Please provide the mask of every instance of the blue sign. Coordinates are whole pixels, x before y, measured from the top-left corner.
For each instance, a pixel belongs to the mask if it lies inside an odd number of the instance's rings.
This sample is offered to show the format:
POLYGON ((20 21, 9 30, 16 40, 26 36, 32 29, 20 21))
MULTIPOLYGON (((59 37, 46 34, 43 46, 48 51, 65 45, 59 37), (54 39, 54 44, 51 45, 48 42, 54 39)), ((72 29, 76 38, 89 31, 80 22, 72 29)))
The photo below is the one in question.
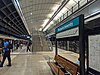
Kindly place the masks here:
POLYGON ((57 28, 56 29, 56 33, 69 29, 79 25, 79 17, 77 17, 68 22, 63 24, 57 28))

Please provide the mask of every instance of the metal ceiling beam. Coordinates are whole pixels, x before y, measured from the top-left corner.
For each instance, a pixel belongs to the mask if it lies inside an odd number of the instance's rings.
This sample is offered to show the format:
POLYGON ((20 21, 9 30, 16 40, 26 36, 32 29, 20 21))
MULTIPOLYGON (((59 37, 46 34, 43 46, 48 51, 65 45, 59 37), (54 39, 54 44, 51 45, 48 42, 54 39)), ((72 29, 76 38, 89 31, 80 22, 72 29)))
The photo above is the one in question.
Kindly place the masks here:
MULTIPOLYGON (((1 0, 1 1, 3 4, 2 8, 0 8, 1 15, 0 13, 1 16, 0 19, 2 23, 5 23, 1 25, 0 24, 1 28, 1 32, 2 31, 7 34, 13 34, 11 35, 18 34, 19 35, 23 33, 17 29, 19 28, 15 28, 15 24, 17 26, 15 22, 11 20, 14 18, 17 19, 15 20, 19 22, 20 25, 19 18, 15 16, 17 14, 13 14, 16 12, 17 13, 16 9, 15 8, 11 8, 13 4, 11 0, 1 0), (13 11, 13 9, 14 9, 14 10, 13 11)), ((26 34, 26 30, 25 32, 22 34, 26 34)), ((23 28, 25 28, 24 25, 23 28)), ((17 22, 17 24, 18 24, 18 23, 17 22)), ((21 27, 22 27, 22 26, 21 25, 21 27)))
MULTIPOLYGON (((17 11, 14 11, 8 15, 9 16, 16 12, 17 11)), ((5 19, 6 17, 7 16, 4 17, 5 19)))
MULTIPOLYGON (((13 20, 11 20, 11 18, 2 10, 1 10, 8 19, 12 21, 11 22, 17 26, 13 20)), ((18 28, 19 28, 19 27, 18 26, 18 28)))
MULTIPOLYGON (((16 21, 20 24, 19 20, 17 19, 19 15, 16 17, 15 14, 13 14, 12 14, 14 18, 15 20, 16 18, 16 21)), ((25 30, 21 29, 19 25, 18 30, 19 28, 20 32, 24 34, 25 32, 25 30)), ((5 1, 3 1, 6 6, 10 12, 11 13, 12 13, 11 9, 6 5, 5 1)), ((12 5, 11 2, 10 5, 12 5)), ((14 12, 16 13, 18 11, 14 12)), ((16 23, 15 22, 15 24, 16 24, 16 23)))
MULTIPOLYGON (((13 20, 11 20, 11 17, 9 17, 6 13, 8 12, 4 13, 6 12, 3 10, 7 8, 9 11, 11 16, 11 14, 15 17, 14 18, 16 17, 12 14, 12 12, 6 4, 5 1, 2 0, 5 5, 5 8, 0 10, 5 14, 7 18, 13 22, 17 27, 16 22, 15 24, 13 20)), ((11 3, 10 3, 11 6, 13 4, 11 3)), ((18 29, 20 29, 19 26, 18 29)), ((20 33, 21 33, 21 32, 20 31, 20 33)), ((9 4, 8 4, 8 5, 9 5, 9 4)))
POLYGON ((5 5, 4 7, 0 8, 1 10, 5 9, 5 8, 10 6, 11 5, 13 4, 11 3, 7 5, 6 5, 4 1, 2 0, 5 5))
MULTIPOLYGON (((17 31, 17 29, 13 26, 11 25, 13 24, 9 25, 9 22, 5 22, 4 20, 1 20, 10 26, 13 30, 17 31)), ((11 21, 10 20, 10 22, 11 22, 11 21)))

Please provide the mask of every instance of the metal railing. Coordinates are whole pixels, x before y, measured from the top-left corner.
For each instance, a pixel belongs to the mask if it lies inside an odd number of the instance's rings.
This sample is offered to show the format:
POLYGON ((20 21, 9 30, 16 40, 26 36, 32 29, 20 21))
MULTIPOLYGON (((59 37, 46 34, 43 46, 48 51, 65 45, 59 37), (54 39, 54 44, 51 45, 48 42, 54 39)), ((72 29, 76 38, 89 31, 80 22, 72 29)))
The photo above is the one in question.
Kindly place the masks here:
POLYGON ((53 27, 51 28, 49 29, 53 29, 52 28, 60 22, 71 15, 76 12, 83 7, 84 7, 88 4, 90 3, 90 4, 94 2, 95 1, 97 0, 81 0, 79 1, 75 4, 75 5, 70 8, 72 9, 67 9, 70 11, 67 11, 60 17, 56 20, 55 19, 53 26, 52 24, 53 27))

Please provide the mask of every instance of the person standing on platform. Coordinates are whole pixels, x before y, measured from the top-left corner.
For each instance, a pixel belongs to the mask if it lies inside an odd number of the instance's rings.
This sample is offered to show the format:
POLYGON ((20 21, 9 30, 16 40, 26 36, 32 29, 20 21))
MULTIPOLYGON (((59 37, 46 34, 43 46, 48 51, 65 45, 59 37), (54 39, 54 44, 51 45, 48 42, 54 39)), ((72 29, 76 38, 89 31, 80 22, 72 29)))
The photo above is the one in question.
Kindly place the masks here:
POLYGON ((27 46, 27 53, 29 49, 30 52, 31 41, 28 41, 27 46))
POLYGON ((2 48, 0 48, 0 62, 1 64, 2 54, 2 48))
POLYGON ((10 52, 9 43, 7 39, 5 39, 3 43, 4 48, 3 46, 3 51, 4 55, 3 53, 3 59, 0 65, 0 67, 3 67, 3 65, 5 61, 5 60, 7 56, 8 61, 8 65, 6 66, 11 66, 11 61, 10 52))
POLYGON ((76 64, 80 65, 80 58, 78 58, 78 61, 77 59, 76 64))
POLYGON ((2 45, 2 40, 0 38, 0 62, 1 64, 2 54, 2 49, 3 43, 2 45))
POLYGON ((19 42, 17 42, 16 47, 17 50, 19 47, 19 42))

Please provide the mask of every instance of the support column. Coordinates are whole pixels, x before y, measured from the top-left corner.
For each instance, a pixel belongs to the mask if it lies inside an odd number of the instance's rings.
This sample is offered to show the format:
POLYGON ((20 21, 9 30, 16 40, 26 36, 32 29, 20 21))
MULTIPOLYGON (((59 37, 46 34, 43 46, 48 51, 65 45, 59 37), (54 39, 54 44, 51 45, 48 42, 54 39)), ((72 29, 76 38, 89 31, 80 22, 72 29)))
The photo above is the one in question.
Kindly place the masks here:
POLYGON ((79 25, 80 23, 79 28, 79 43, 80 57, 80 75, 85 75, 85 42, 84 29, 84 15, 81 15, 80 17, 80 21, 79 25))

